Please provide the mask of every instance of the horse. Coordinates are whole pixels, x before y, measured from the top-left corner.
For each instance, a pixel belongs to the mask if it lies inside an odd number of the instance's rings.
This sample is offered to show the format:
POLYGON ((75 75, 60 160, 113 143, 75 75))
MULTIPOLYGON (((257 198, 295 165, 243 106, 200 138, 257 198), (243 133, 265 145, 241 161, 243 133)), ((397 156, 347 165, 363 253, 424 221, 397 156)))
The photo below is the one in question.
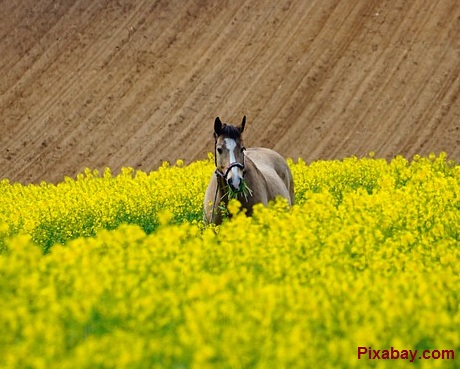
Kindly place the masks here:
POLYGON ((223 218, 222 209, 226 209, 230 199, 235 198, 239 201, 247 216, 252 216, 254 205, 260 203, 266 206, 269 202, 274 200, 279 196, 285 198, 290 206, 294 204, 294 186, 292 174, 285 159, 278 153, 268 148, 256 147, 246 149, 243 144, 242 135, 246 122, 246 116, 244 116, 240 125, 236 126, 224 123, 217 117, 214 123, 214 133, 215 145, 214 149, 215 169, 206 191, 203 205, 204 211, 204 221, 208 224, 212 223, 218 225, 222 223, 223 218))

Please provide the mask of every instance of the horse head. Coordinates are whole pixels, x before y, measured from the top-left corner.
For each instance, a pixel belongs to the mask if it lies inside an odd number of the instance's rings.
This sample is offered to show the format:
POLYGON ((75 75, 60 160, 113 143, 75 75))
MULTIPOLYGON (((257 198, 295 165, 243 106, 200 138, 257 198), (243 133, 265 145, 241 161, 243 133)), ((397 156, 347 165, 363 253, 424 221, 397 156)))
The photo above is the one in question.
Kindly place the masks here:
POLYGON ((242 190, 245 171, 244 160, 244 151, 245 149, 242 140, 242 133, 244 130, 246 119, 244 115, 241 125, 237 127, 229 124, 222 123, 222 122, 218 116, 215 120, 214 127, 215 149, 215 154, 216 174, 224 180, 234 193, 242 190))

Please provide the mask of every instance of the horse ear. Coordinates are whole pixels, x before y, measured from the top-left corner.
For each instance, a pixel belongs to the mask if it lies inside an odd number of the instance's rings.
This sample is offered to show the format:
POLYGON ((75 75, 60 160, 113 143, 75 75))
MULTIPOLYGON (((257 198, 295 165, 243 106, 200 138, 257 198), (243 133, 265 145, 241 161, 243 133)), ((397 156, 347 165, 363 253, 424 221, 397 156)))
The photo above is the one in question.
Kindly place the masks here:
POLYGON ((241 124, 239 128, 240 134, 243 133, 246 122, 246 116, 244 116, 241 124))
POLYGON ((222 128, 222 123, 219 117, 216 117, 214 124, 214 135, 216 138, 220 135, 222 128))

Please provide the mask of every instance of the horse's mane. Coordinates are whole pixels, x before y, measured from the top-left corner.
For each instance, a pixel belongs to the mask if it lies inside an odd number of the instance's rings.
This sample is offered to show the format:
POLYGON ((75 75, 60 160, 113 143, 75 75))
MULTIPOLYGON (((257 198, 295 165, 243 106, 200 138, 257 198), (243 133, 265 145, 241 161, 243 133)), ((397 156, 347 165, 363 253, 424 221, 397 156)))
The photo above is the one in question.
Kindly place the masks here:
POLYGON ((222 136, 233 139, 238 140, 242 139, 241 138, 241 133, 239 129, 233 125, 223 124, 220 134, 222 136))

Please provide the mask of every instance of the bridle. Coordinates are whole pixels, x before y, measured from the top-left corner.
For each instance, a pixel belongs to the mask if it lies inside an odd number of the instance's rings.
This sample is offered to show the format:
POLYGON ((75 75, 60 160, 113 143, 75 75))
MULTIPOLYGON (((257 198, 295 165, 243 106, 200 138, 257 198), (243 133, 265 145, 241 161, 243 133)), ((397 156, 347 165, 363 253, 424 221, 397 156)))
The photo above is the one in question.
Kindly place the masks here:
POLYGON ((226 169, 225 172, 220 170, 221 169, 216 168, 215 172, 217 177, 221 177, 227 184, 228 186, 228 181, 227 177, 232 168, 236 167, 240 168, 243 172, 243 178, 245 174, 244 156, 243 154, 243 163, 235 162, 231 163, 226 169))
MULTIPOLYGON (((243 163, 235 162, 229 164, 225 169, 225 171, 220 170, 217 166, 217 150, 215 146, 215 151, 214 155, 216 170, 215 168, 215 172, 217 179, 218 184, 219 182, 219 178, 222 179, 229 187, 227 176, 231 170, 232 168, 237 167, 243 170, 243 179, 246 172, 245 167, 245 156, 243 152, 243 163)), ((214 199, 211 212, 211 224, 213 219, 213 218, 217 200, 217 197, 219 189, 219 184, 216 185, 216 190, 214 199)), ((242 151, 246 150, 244 146, 242 151)))
POLYGON ((215 165, 216 167, 215 172, 217 179, 222 178, 227 184, 228 186, 228 181, 227 177, 232 168, 236 167, 240 168, 243 172, 243 179, 246 172, 245 167, 245 158, 244 151, 247 149, 244 147, 242 147, 243 153, 243 161, 242 163, 236 162, 231 163, 226 167, 224 171, 220 170, 217 166, 217 150, 216 146, 217 142, 216 141, 215 148, 214 158, 215 160, 215 165))

